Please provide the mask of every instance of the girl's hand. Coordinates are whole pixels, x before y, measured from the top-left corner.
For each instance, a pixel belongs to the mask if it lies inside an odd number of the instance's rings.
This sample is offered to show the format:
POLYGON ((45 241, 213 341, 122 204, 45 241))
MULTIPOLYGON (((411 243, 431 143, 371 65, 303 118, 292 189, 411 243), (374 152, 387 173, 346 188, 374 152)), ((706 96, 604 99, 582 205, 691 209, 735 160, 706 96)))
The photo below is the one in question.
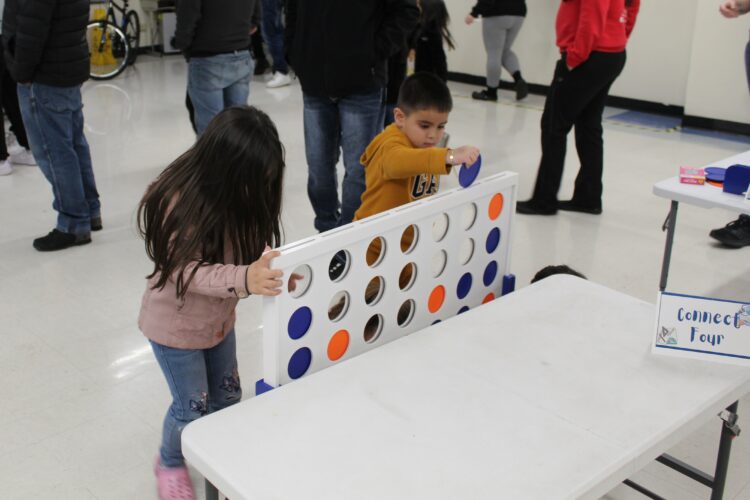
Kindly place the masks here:
POLYGON ((480 153, 479 149, 473 146, 465 145, 453 150, 449 150, 446 156, 446 164, 453 165, 459 165, 463 163, 467 165, 472 165, 477 159, 480 153))
POLYGON ((736 0, 728 0, 720 5, 720 12, 724 17, 729 18, 736 18, 742 13, 739 8, 737 4, 736 0))
POLYGON ((280 255, 280 251, 269 251, 263 255, 249 266, 246 277, 246 285, 247 289, 250 293, 258 295, 275 296, 280 294, 283 283, 280 278, 284 275, 281 270, 270 268, 270 261, 274 258, 280 255))
POLYGON ((470 25, 474 22, 476 18, 471 15, 467 15, 465 19, 465 23, 468 25, 470 25))

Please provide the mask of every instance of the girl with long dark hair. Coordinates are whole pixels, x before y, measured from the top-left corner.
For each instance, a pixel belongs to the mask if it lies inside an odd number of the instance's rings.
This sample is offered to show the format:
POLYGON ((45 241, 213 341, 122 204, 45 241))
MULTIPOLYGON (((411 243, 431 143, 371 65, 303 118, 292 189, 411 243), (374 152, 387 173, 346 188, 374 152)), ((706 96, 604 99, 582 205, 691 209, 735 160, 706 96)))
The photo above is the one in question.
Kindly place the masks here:
POLYGON ((237 367, 234 324, 236 303, 250 294, 275 295, 280 294, 281 271, 270 269, 270 261, 279 254, 275 251, 264 253, 268 246, 280 245, 280 214, 284 165, 284 153, 275 126, 266 114, 252 107, 230 107, 218 114, 209 124, 194 146, 169 165, 149 187, 139 205, 137 226, 144 239, 147 254, 154 264, 143 298, 138 325, 148 339, 167 381, 173 400, 164 420, 161 446, 155 469, 160 499, 193 498, 193 491, 181 450, 180 436, 183 428, 191 421, 240 401, 241 390, 237 367))
POLYGON ((532 215, 554 215, 558 209, 595 214, 602 213, 602 184, 603 162, 602 115, 609 89, 624 68, 626 57, 625 48, 636 21, 640 0, 562 0, 556 20, 557 43, 561 53, 547 97, 541 122, 542 136, 542 155, 532 199, 517 204, 517 212, 532 215), (576 147, 581 165, 576 180, 572 200, 558 202, 557 197, 563 172, 568 132, 575 126, 576 147))
POLYGON ((415 72, 426 72, 435 74, 444 81, 447 81, 448 72, 447 59, 444 48, 444 43, 451 49, 455 49, 455 43, 449 29, 450 17, 444 0, 419 0, 419 4, 421 11, 420 19, 414 39, 415 60, 414 67, 415 72))

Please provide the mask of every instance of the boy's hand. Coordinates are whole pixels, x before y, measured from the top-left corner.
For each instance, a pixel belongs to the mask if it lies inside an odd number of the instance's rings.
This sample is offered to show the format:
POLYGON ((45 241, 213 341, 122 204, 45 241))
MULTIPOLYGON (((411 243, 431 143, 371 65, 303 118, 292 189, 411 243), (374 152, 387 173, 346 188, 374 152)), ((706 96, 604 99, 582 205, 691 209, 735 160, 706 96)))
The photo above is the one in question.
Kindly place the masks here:
POLYGON ((467 165, 472 165, 477 159, 480 153, 479 149, 473 146, 466 145, 452 150, 449 149, 446 158, 446 164, 453 165, 459 165, 464 163, 467 165))
POLYGON ((271 251, 264 254, 256 261, 251 264, 248 268, 246 278, 246 286, 248 291, 253 294, 271 296, 280 295, 282 283, 281 278, 283 274, 281 270, 270 268, 270 261, 274 258, 280 255, 280 251, 271 251))

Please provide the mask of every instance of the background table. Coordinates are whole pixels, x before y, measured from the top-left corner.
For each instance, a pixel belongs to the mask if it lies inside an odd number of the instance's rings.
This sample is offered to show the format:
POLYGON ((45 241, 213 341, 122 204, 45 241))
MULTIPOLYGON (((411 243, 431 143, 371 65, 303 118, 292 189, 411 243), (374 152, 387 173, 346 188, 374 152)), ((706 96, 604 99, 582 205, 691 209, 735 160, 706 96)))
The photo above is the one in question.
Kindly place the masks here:
POLYGON ((750 371, 742 367, 651 355, 655 306, 572 276, 554 276, 490 303, 325 370, 191 423, 183 433, 183 450, 188 462, 231 499, 314 499, 599 498, 750 390, 750 371))
MULTIPOLYGON (((667 236, 661 274, 660 287, 662 291, 666 289, 677 215, 678 203, 683 202, 705 208, 722 208, 739 213, 750 214, 750 201, 746 201, 743 196, 725 193, 722 189, 708 184, 700 185, 683 184, 679 182, 679 175, 660 181, 654 185, 653 191, 657 196, 672 200, 669 213, 663 227, 667 232, 667 236)), ((736 164, 750 165, 750 150, 743 153, 717 161, 706 166, 726 167, 736 164)))

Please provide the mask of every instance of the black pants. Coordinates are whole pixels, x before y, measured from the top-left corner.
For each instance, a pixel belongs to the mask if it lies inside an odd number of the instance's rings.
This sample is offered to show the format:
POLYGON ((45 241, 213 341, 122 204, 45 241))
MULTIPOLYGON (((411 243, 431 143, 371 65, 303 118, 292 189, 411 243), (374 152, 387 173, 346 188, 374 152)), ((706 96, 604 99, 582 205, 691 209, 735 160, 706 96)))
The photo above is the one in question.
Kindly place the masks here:
POLYGON ((545 208, 556 208, 558 192, 563 172, 568 133, 575 125, 575 141, 580 163, 580 169, 576 179, 573 200, 576 204, 591 208, 601 208, 603 158, 602 115, 609 89, 621 72, 625 64, 626 56, 625 51, 617 53, 593 52, 585 62, 572 70, 568 70, 564 56, 558 61, 546 101, 541 122, 542 156, 536 181, 532 202, 535 206, 545 208))
MULTIPOLYGON (((16 88, 16 83, 5 66, 2 56, 0 56, 0 126, 2 126, 4 119, 3 109, 7 115, 10 122, 10 129, 15 135, 19 145, 28 150, 30 148, 27 137, 20 110, 16 88)), ((4 130, 0 130, 0 160, 5 160, 9 156, 6 143, 4 130)))

